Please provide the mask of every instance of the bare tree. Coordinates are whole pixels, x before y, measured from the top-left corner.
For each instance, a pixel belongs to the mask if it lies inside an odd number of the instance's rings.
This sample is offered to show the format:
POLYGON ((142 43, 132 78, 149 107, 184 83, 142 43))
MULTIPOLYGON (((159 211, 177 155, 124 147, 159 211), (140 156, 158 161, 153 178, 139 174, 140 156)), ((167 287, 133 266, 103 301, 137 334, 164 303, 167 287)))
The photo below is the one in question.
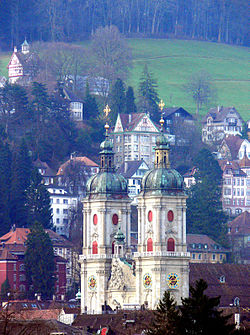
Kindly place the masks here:
POLYGON ((132 64, 131 59, 131 51, 122 35, 116 26, 107 26, 103 28, 98 28, 95 32, 92 37, 92 41, 89 50, 89 56, 91 60, 90 73, 93 76, 97 76, 97 75, 109 80, 111 84, 118 78, 125 79, 132 64))
POLYGON ((204 105, 208 104, 211 100, 215 100, 216 96, 216 90, 214 86, 213 87, 212 79, 209 73, 208 73, 204 71, 198 71, 200 72, 193 73, 190 77, 188 82, 184 87, 185 91, 191 96, 196 104, 196 115, 199 115, 200 108, 204 105))

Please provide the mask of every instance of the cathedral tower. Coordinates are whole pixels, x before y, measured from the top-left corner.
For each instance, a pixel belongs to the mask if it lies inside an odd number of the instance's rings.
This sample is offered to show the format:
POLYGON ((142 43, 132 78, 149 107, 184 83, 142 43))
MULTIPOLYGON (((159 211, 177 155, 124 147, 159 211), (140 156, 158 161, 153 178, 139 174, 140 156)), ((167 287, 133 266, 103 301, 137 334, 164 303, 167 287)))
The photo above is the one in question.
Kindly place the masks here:
MULTIPOLYGON (((105 127, 106 131, 106 138, 101 144, 100 148, 101 164, 100 171, 89 179, 86 186, 87 191, 87 195, 83 202, 83 244, 82 255, 80 256, 81 270, 81 308, 82 312, 95 313, 101 313, 109 298, 108 293, 108 281, 110 277, 112 264, 112 260, 119 252, 123 254, 130 252, 130 205, 131 201, 127 192, 127 183, 123 176, 115 172, 113 146, 108 134, 109 125, 106 123, 105 127)), ((109 110, 107 105, 105 111, 108 115, 109 110)))
POLYGON ((155 157, 155 167, 144 175, 142 182, 142 190, 138 198, 138 251, 135 255, 136 267, 136 275, 137 303, 141 305, 146 304, 150 309, 154 309, 165 290, 170 290, 180 304, 181 298, 188 296, 189 288, 189 254, 186 247, 186 197, 183 187, 183 177, 175 170, 170 168, 169 155, 169 145, 163 133, 163 120, 161 117, 161 133, 156 140, 155 157))

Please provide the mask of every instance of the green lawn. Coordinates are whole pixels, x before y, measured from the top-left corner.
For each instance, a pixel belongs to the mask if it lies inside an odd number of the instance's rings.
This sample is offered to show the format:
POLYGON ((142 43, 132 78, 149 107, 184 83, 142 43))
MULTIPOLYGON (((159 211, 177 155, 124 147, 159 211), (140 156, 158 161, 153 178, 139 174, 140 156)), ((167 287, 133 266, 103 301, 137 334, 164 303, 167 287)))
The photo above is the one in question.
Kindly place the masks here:
MULTIPOLYGON (((189 98, 183 90, 182 86, 188 79, 191 73, 204 70, 210 73, 218 90, 218 97, 215 104, 226 106, 235 106, 245 120, 250 119, 249 87, 250 89, 249 52, 249 48, 206 42, 178 40, 148 39, 129 39, 129 45, 133 48, 134 65, 128 81, 133 87, 137 87, 141 73, 145 63, 147 63, 149 68, 153 73, 158 82, 159 96, 163 99, 167 106, 181 106, 193 113, 195 112, 195 106, 191 98, 189 98)), ((203 108, 202 113, 204 114, 207 110, 203 108)))
MULTIPOLYGON (((159 95, 164 101, 167 106, 181 106, 186 109, 191 113, 195 113, 195 106, 191 98, 187 96, 182 87, 187 81, 191 73, 201 70, 205 70, 211 74, 218 91, 218 98, 213 105, 235 106, 245 120, 250 119, 250 108, 249 97, 250 85, 249 48, 215 43, 195 41, 158 39, 127 39, 133 51, 133 68, 128 79, 128 83, 137 89, 140 76, 145 63, 147 63, 149 68, 153 73, 158 82, 159 95)), ((8 63, 10 54, 0 54, 0 75, 8 76, 6 67, 8 63)), ((203 108, 202 113, 205 114, 207 109, 203 108)), ((81 43, 86 44, 86 41, 81 43)))

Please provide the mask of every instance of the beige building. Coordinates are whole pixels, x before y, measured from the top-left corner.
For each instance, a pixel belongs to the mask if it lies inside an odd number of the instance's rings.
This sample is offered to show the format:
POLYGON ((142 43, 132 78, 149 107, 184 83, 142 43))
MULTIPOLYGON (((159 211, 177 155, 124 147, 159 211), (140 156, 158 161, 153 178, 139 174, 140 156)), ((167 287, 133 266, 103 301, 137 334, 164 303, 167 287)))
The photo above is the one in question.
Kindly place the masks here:
POLYGON ((189 263, 190 255, 187 251, 186 238, 186 196, 183 189, 183 179, 177 171, 170 168, 169 157, 169 145, 162 131, 156 139, 155 158, 154 168, 146 172, 142 180, 142 190, 138 197, 138 251, 133 254, 131 250, 131 224, 130 220, 131 206, 131 200, 128 196, 127 183, 124 177, 115 172, 113 145, 107 134, 105 140, 101 145, 101 167, 99 172, 88 180, 87 187, 87 195, 83 202, 83 249, 80 257, 81 269, 81 311, 89 313, 101 313, 103 309, 109 306, 113 309, 120 308, 139 308, 142 304, 151 309, 155 309, 165 290, 170 290, 174 297, 181 303, 181 297, 187 297, 189 290, 189 263))
MULTIPOLYGON (((126 161, 135 161, 143 159, 150 168, 154 167, 153 166, 154 158, 154 150, 156 138, 159 133, 159 129, 150 118, 148 114, 144 113, 133 113, 129 114, 119 114, 117 118, 113 133, 112 134, 114 147, 115 159, 115 163, 118 168, 126 161)), ((165 134, 169 141, 174 142, 174 136, 169 134, 165 134)))

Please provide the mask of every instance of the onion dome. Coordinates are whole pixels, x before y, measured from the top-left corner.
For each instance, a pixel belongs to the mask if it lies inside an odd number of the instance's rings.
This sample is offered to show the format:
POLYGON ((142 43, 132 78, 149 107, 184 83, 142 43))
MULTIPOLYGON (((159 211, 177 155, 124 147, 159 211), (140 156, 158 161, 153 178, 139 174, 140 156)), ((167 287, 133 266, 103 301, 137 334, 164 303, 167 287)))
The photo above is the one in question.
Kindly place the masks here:
POLYGON ((119 228, 114 237, 114 238, 116 242, 116 244, 125 244, 125 236, 121 230, 120 226, 119 228))
POLYGON ((165 137, 163 133, 163 127, 164 121, 162 116, 160 121, 161 127, 161 131, 160 135, 156 138, 155 157, 155 167, 144 175, 141 186, 143 193, 160 194, 174 194, 178 193, 183 192, 183 178, 179 172, 174 169, 170 169, 169 154, 170 147, 166 137, 165 137))
MULTIPOLYGON (((101 162, 100 171, 89 179, 86 185, 86 191, 88 196, 92 198, 102 197, 111 198, 115 199, 128 198, 127 182, 125 178, 121 175, 115 172, 114 159, 113 144, 109 137, 108 133, 109 125, 106 123, 105 127, 106 131, 106 136, 105 140, 101 143, 100 148, 101 162)), ((107 105, 105 110, 110 110, 107 105)))

